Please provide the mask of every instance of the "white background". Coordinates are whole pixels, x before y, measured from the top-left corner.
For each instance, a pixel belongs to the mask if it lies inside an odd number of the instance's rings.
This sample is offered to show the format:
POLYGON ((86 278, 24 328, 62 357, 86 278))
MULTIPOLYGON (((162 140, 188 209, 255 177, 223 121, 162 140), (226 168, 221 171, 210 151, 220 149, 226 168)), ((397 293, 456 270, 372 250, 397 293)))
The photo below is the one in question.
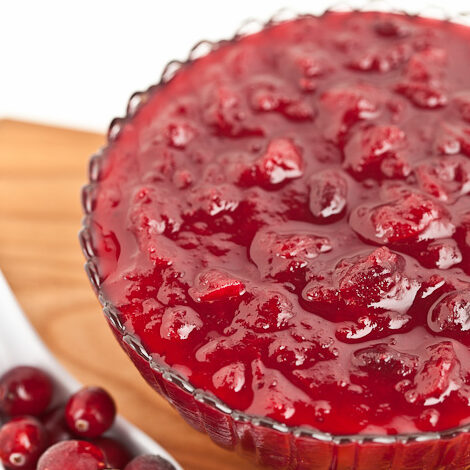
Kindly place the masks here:
MULTIPOLYGON (((123 114, 127 99, 133 91, 146 88, 157 81, 165 64, 172 59, 184 59, 192 45, 201 39, 218 39, 230 37, 244 20, 251 17, 265 20, 282 7, 289 7, 301 12, 319 12, 336 0, 211 0, 122 0, 0 0, 0 118, 5 117, 38 121, 54 124, 104 131, 112 117, 123 114)), ((433 4, 443 6, 452 14, 470 8, 470 0, 436 0, 433 4)), ((411 8, 417 12, 430 3, 425 0, 391 0, 392 4, 398 8, 411 8)), ((362 0, 348 0, 354 4, 362 0)))

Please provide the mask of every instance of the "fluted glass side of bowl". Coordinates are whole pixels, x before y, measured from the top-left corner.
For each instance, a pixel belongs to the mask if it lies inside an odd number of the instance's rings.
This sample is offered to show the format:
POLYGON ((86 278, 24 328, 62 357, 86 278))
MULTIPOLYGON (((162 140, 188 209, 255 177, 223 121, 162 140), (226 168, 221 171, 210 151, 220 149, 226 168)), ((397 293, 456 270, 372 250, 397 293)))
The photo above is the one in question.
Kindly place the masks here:
MULTIPOLYGON (((172 369, 155 360, 136 336, 126 330, 119 311, 105 296, 101 289, 101 280, 98 273, 96 254, 91 241, 90 222, 102 166, 106 158, 108 148, 118 136, 122 128, 146 101, 150 94, 173 78, 183 64, 193 61, 215 49, 226 41, 217 42, 201 41, 192 48, 186 61, 171 61, 164 70, 160 82, 143 92, 134 93, 129 100, 126 116, 112 121, 109 128, 107 145, 91 158, 89 166, 89 183, 82 189, 82 204, 84 212, 83 226, 79 238, 86 260, 85 269, 101 304, 106 318, 116 338, 147 382, 173 405, 187 422, 196 429, 209 435, 214 442, 223 447, 243 453, 262 465, 278 469, 317 470, 430 470, 437 469, 470 470, 470 424, 439 432, 387 435, 333 435, 305 427, 290 427, 270 419, 250 415, 230 408, 211 394, 198 389, 172 369)), ((470 25, 470 13, 450 16, 443 8, 434 6, 418 11, 413 11, 413 4, 408 11, 397 11, 389 2, 377 1, 360 1, 337 5, 316 15, 334 11, 378 10, 408 14, 416 14, 470 25)), ((258 31, 267 26, 303 15, 287 10, 283 10, 266 22, 247 21, 235 35, 233 39, 258 31)))

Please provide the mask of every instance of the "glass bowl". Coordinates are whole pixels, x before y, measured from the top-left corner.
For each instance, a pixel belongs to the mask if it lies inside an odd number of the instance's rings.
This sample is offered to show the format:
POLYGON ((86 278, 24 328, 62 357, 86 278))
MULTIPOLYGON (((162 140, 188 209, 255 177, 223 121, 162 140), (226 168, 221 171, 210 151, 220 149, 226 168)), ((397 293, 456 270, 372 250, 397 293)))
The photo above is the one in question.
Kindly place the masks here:
MULTIPOLYGON (((258 464, 278 469, 319 470, 427 470, 441 469, 458 470, 470 470, 470 424, 439 432, 429 432, 388 435, 357 434, 353 435, 334 435, 306 427, 291 427, 271 419, 247 414, 229 407, 210 393, 195 388, 191 383, 169 367, 155 360, 136 336, 126 330, 119 311, 106 297, 101 289, 101 280, 98 273, 95 251, 91 239, 90 216, 93 212, 96 189, 99 184, 101 169, 107 155, 107 150, 119 134, 121 129, 133 116, 155 90, 169 82, 183 65, 205 55, 227 41, 214 42, 201 41, 192 48, 186 61, 172 61, 165 68, 159 83, 142 92, 135 92, 129 100, 126 116, 112 120, 108 131, 107 145, 91 158, 89 165, 89 183, 82 189, 82 204, 85 215, 79 237, 86 260, 85 268, 92 286, 101 304, 106 318, 119 343, 148 383, 171 403, 188 423, 196 429, 209 435, 212 440, 222 447, 240 452, 255 460, 258 464)), ((351 2, 336 5, 320 12, 316 12, 316 16, 333 11, 368 11, 379 10, 411 15, 415 14, 470 25, 470 12, 450 16, 444 8, 431 6, 416 13, 410 9, 398 10, 388 3, 373 1, 363 1, 358 5, 351 2)), ((258 31, 265 27, 296 17, 308 15, 282 10, 266 22, 249 20, 238 30, 233 39, 258 31)))

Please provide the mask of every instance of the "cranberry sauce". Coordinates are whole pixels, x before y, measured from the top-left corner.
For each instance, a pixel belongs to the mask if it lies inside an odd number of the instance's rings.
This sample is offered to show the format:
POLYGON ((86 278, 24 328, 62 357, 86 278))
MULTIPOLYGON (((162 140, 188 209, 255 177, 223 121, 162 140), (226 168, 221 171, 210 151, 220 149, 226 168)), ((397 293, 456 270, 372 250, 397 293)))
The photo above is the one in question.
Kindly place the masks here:
POLYGON ((155 90, 109 148, 100 179, 91 225, 105 294, 121 310, 127 329, 137 335, 156 359, 173 367, 198 387, 211 392, 232 407, 293 425, 307 425, 332 433, 392 433, 442 430, 470 421, 470 81, 470 29, 449 22, 376 13, 330 13, 320 18, 303 17, 224 44, 207 56, 185 66, 170 83, 155 90))

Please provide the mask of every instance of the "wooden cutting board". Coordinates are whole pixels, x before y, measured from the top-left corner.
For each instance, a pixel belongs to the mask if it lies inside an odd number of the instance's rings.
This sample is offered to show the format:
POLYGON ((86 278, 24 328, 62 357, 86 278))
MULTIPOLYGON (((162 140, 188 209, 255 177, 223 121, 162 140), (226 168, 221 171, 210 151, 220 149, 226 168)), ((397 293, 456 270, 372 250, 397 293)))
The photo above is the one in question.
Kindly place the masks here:
POLYGON ((162 397, 148 387, 116 342, 107 326, 83 269, 84 261, 77 238, 81 219, 80 188, 86 181, 86 169, 89 156, 104 143, 103 135, 13 121, 0 121, 0 266, 29 318, 54 354, 73 375, 84 384, 95 384, 107 388, 116 399, 120 413, 161 443, 180 463, 186 470, 252 470, 257 468, 233 453, 220 449, 207 438, 187 425, 162 397))

